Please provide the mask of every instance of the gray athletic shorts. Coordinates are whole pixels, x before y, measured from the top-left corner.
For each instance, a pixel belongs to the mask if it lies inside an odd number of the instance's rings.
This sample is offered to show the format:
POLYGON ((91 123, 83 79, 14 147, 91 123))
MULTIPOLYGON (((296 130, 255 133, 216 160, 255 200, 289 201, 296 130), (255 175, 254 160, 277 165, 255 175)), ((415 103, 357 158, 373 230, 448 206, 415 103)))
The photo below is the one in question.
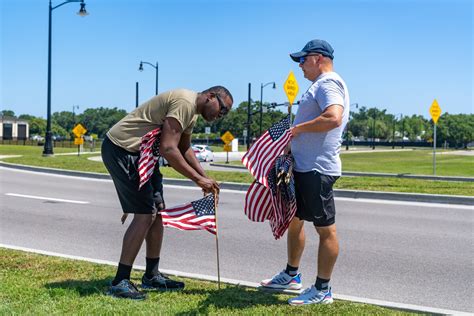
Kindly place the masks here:
POLYGON ((339 177, 335 176, 322 175, 316 171, 312 171, 302 173, 294 171, 295 192, 297 204, 297 210, 295 216, 303 220, 313 222, 314 226, 321 227, 329 226, 335 223, 335 216, 336 212, 333 191, 333 185, 339 177))
POLYGON ((137 168, 138 167, 139 153, 135 153, 129 152, 111 142, 107 135, 102 144, 102 158, 103 162, 110 174, 114 183, 122 208, 124 213, 149 214, 153 214, 160 210, 164 209, 163 188, 162 180, 163 176, 160 172, 158 164, 156 166, 153 174, 147 183, 144 184, 140 190, 138 190, 139 184, 139 176, 137 168))

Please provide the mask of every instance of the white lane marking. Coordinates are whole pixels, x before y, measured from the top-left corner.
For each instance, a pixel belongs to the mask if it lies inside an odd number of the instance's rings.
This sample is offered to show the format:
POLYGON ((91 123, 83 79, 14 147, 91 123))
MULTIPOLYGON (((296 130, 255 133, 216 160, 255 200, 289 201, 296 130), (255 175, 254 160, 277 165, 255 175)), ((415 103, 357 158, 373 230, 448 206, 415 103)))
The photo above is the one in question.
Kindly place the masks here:
MULTIPOLYGON (((472 315, 472 313, 417 305, 400 303, 381 300, 334 294, 333 296, 337 299, 375 305, 404 310, 447 315, 472 315)), ((4 248, 45 255, 63 258, 113 266, 117 266, 117 262, 111 261, 64 254, 48 251, 10 245, 0 243, 0 248, 4 248)), ((184 272, 174 270, 160 269, 160 271, 166 274, 182 277, 216 282, 218 277, 208 275, 184 272)), ((230 284, 256 288, 261 286, 257 283, 240 280, 225 278, 221 278, 221 282, 230 284)), ((290 291, 286 290, 281 292, 288 294, 300 293, 302 291, 290 291)), ((145 271, 145 267, 134 265, 133 268, 138 270, 145 271)))
POLYGON ((69 203, 80 204, 89 204, 89 202, 85 201, 70 200, 64 199, 53 198, 49 197, 35 196, 31 195, 27 195, 12 193, 5 193, 5 195, 10 196, 25 198, 34 199, 45 200, 52 201, 69 203))
POLYGON ((335 200, 338 201, 346 201, 364 203, 382 204, 393 205, 397 205, 416 206, 434 208, 455 209, 459 209, 474 210, 474 207, 469 205, 452 204, 434 203, 420 202, 400 201, 376 199, 365 199, 359 198, 353 199, 355 198, 336 197, 335 200))
MULTIPOLYGON (((371 199, 356 198, 336 197, 336 200, 364 203, 386 204, 389 205, 399 205, 416 206, 432 208, 459 209, 473 210, 474 206, 455 204, 432 203, 422 202, 398 201, 393 200, 371 199)), ((12 171, 33 174, 38 174, 56 177, 69 178, 74 178, 78 180, 88 181, 105 182, 112 182, 112 179, 99 179, 89 178, 78 176, 60 175, 34 171, 23 170, 7 168, 0 166, 0 170, 12 171)), ((169 188, 181 189, 186 190, 194 190, 201 191, 201 188, 194 186, 193 187, 176 185, 164 185, 164 187, 169 188)), ((221 189, 220 191, 225 193, 229 193, 246 194, 246 191, 227 189, 221 189)))

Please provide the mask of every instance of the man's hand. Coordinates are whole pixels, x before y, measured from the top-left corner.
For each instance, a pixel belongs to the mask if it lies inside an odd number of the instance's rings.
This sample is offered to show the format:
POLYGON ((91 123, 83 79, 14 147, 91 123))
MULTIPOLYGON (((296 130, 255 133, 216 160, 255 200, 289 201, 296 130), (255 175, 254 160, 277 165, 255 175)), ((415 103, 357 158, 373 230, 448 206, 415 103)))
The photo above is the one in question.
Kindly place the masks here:
POLYGON ((212 193, 219 193, 220 188, 219 187, 218 183, 214 180, 209 178, 203 177, 202 177, 196 182, 198 186, 200 186, 205 194, 212 193))
POLYGON ((298 136, 300 132, 297 130, 297 126, 293 126, 295 127, 291 127, 290 130, 291 138, 297 137, 298 136))

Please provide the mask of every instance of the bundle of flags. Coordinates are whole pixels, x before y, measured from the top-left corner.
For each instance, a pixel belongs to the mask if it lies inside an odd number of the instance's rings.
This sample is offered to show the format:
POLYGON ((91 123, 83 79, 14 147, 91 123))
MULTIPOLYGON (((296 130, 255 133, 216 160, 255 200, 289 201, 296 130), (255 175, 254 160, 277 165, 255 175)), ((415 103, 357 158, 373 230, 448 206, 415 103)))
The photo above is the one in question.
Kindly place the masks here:
POLYGON ((290 141, 290 114, 287 117, 275 124, 261 136, 243 157, 242 162, 251 173, 255 179, 249 188, 246 195, 244 210, 248 218, 253 221, 262 222, 266 220, 270 220, 270 225, 275 239, 279 239, 284 233, 288 227, 296 211, 296 201, 292 173, 293 159, 291 155, 281 155, 284 149, 290 141))
POLYGON ((154 171, 155 166, 159 158, 159 150, 160 144, 161 128, 159 127, 144 135, 141 139, 140 148, 140 155, 138 165, 139 179, 139 190, 150 178, 154 171))
POLYGON ((209 194, 203 198, 184 205, 166 209, 160 212, 162 218, 163 226, 173 227, 182 230, 206 230, 215 235, 216 233, 215 199, 214 194, 209 194))

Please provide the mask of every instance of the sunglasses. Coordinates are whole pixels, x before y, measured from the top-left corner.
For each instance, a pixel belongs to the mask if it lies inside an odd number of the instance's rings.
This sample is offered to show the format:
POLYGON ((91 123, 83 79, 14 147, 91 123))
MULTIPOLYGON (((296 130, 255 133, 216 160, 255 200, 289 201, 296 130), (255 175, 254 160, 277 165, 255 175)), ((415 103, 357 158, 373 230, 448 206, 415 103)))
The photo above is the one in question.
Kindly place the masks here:
POLYGON ((229 111, 229 110, 224 103, 221 98, 217 93, 214 93, 214 95, 218 101, 219 107, 219 113, 218 117, 221 118, 226 115, 229 111))
POLYGON ((299 64, 304 64, 306 60, 307 57, 312 56, 318 56, 321 54, 309 54, 305 56, 299 58, 299 64))

